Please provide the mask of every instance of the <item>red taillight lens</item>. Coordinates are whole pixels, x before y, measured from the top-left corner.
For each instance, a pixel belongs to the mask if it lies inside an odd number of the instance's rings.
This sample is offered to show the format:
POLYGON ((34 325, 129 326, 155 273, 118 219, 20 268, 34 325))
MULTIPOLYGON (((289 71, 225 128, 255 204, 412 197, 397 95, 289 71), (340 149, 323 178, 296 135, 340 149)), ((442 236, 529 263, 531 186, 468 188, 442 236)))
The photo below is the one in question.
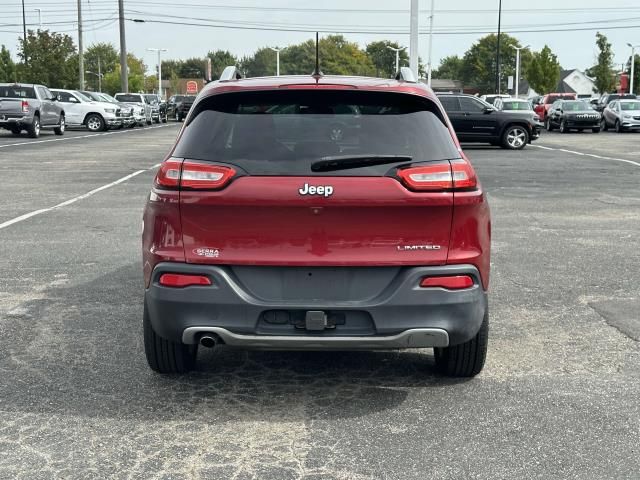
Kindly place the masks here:
POLYGON ((181 165, 182 165, 182 161, 176 160, 166 160, 161 165, 156 176, 155 181, 156 185, 162 187, 174 188, 179 186, 181 165))
POLYGON ((468 161, 462 159, 450 161, 452 170, 453 180, 453 189, 473 189, 477 188, 477 178, 474 169, 468 161))
POLYGON ((453 188, 453 184, 450 164, 448 163, 436 163, 429 165, 415 167, 411 167, 400 170, 397 173, 404 184, 411 190, 424 191, 435 191, 448 190, 453 188))
POLYGON ((27 113, 29 110, 29 105, 28 101, 24 100, 22 100, 21 105, 22 111, 23 113, 27 113))
POLYGON ((229 167, 185 161, 183 164, 180 185, 181 187, 193 189, 218 189, 224 187, 236 173, 234 169, 229 167))
POLYGON ((160 187, 169 188, 175 188, 180 187, 192 189, 219 189, 225 186, 237 172, 231 167, 221 166, 195 162, 170 159, 163 162, 160 167, 155 179, 155 184, 160 187))
POLYGON ((420 287, 425 288, 443 288, 451 290, 463 289, 472 287, 474 283, 472 277, 465 275, 458 275, 454 276, 424 277, 420 283, 420 287))
POLYGON ((188 286, 200 285, 201 286, 208 286, 213 284, 208 277, 201 275, 173 274, 175 273, 166 273, 161 275, 159 282, 163 286, 180 288, 188 286))

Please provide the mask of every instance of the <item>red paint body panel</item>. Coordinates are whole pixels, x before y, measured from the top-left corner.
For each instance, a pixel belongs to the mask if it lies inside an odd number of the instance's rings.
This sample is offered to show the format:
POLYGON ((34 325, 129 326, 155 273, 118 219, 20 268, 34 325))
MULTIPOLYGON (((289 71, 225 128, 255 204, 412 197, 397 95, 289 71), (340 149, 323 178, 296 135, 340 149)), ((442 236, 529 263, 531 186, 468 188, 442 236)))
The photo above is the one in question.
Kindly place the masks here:
POLYGON ((410 192, 395 179, 386 177, 240 177, 222 191, 182 191, 180 199, 186 261, 193 263, 252 265, 354 265, 436 265, 445 264, 449 242, 453 204, 453 192, 425 193, 410 192), (334 193, 329 197, 314 195, 301 196, 297 191, 306 183, 313 185, 331 185, 334 193), (399 250, 398 245, 435 245, 438 250, 399 250), (220 255, 214 258, 197 255, 194 251, 199 248, 217 249, 220 255))
POLYGON ((560 98, 568 100, 574 100, 577 98, 575 93, 549 93, 551 94, 544 95, 540 104, 534 106, 534 112, 539 116, 540 121, 544 121, 550 108, 552 104, 555 100, 550 99, 550 97, 557 97, 556 100, 560 98))

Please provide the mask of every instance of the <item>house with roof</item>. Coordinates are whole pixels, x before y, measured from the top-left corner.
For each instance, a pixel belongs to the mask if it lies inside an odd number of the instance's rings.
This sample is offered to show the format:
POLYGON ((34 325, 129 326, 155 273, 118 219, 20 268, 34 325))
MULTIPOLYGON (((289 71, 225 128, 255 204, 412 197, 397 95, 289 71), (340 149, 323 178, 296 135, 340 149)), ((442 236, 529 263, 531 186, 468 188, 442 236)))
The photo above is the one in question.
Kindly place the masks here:
MULTIPOLYGON (((553 93, 576 93, 578 98, 588 98, 595 97, 594 89, 595 85, 594 80, 578 69, 561 70, 560 79, 556 88, 553 93)), ((530 98, 543 94, 552 92, 543 92, 539 93, 532 89, 526 79, 520 82, 518 90, 521 97, 530 98)))

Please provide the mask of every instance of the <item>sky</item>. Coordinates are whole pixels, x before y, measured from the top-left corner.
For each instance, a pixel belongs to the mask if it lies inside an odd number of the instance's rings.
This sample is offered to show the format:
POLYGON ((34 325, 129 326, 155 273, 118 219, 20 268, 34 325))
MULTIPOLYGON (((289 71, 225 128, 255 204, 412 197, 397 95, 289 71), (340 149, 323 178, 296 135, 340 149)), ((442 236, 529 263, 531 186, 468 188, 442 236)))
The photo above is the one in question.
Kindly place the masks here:
MULTIPOLYGON (((126 19, 145 19, 146 23, 126 22, 127 50, 144 59, 151 71, 158 57, 146 48, 166 48, 163 58, 204 57, 208 51, 219 49, 228 50, 238 56, 249 55, 258 48, 266 46, 282 47, 312 38, 312 31, 321 30, 321 35, 346 32, 343 36, 363 47, 373 41, 387 39, 409 46, 409 16, 410 0, 326 0, 320 1, 260 0, 124 0, 126 19), (209 25, 203 27, 183 23, 209 25)), ((640 45, 640 0, 538 0, 532 1, 502 0, 502 31, 514 36, 534 50, 540 50, 546 43, 558 57, 563 68, 586 68, 594 64, 596 56, 595 33, 599 30, 606 34, 613 46, 616 64, 621 65, 630 55, 629 43, 640 45)), ((433 0, 435 4, 432 61, 435 69, 441 58, 451 55, 462 55, 474 42, 487 33, 497 31, 498 9, 499 0, 433 0)), ((77 43, 77 0, 24 0, 28 28, 37 28, 40 8, 43 28, 70 34, 77 43)), ((117 0, 82 0, 85 47, 96 42, 111 42, 119 49, 119 37, 117 17, 117 0)), ((22 33, 21 0, 0 0, 0 40, 15 56, 22 33)), ((430 0, 420 0, 420 30, 419 53, 425 63, 428 56, 428 34, 430 0)))

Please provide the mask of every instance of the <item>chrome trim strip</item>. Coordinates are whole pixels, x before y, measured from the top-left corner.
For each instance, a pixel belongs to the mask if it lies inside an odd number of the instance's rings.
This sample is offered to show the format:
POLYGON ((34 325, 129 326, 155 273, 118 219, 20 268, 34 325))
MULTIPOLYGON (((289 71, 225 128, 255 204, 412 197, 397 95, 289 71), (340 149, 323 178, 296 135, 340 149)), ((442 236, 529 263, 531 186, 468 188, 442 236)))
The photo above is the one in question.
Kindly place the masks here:
POLYGON ((446 347, 450 344, 448 334, 444 329, 434 328, 417 328, 407 330, 395 335, 385 336, 339 336, 305 335, 286 336, 237 334, 221 327, 190 327, 183 330, 182 342, 186 344, 194 344, 198 335, 204 333, 212 333, 218 335, 226 345, 249 348, 314 350, 389 349, 414 348, 446 347))

